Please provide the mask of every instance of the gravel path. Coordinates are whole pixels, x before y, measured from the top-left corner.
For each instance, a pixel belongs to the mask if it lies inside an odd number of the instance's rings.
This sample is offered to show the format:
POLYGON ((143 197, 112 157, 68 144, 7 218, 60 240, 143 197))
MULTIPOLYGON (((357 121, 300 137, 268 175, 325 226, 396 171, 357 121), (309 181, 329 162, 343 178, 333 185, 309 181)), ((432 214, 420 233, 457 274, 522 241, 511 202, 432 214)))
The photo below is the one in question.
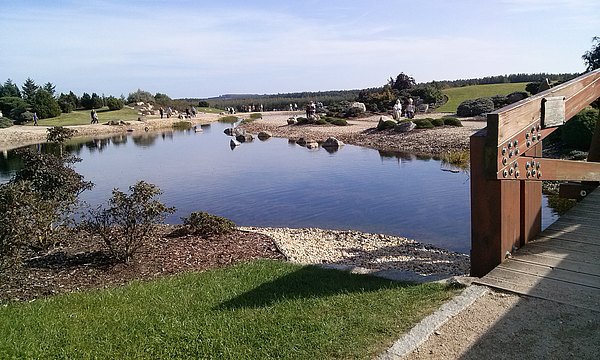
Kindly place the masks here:
POLYGON ((350 230, 344 231, 309 228, 272 228, 240 227, 240 230, 260 233, 271 237, 289 261, 302 264, 334 264, 355 266, 373 270, 395 270, 410 271, 424 276, 433 274, 456 275, 466 275, 469 271, 469 259, 467 255, 452 252, 429 245, 420 243, 410 239, 381 234, 373 234, 350 230))

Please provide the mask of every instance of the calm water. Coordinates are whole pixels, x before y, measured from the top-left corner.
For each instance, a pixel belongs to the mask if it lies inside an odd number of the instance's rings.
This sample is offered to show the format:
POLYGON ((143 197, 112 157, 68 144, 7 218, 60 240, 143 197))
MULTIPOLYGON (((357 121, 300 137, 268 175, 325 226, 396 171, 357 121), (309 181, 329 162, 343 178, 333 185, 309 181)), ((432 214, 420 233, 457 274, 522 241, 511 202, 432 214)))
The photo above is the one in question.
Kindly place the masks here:
MULTIPOLYGON (((444 167, 438 160, 418 158, 409 154, 386 154, 374 150, 347 145, 332 154, 323 149, 309 150, 279 138, 243 144, 231 151, 228 138, 223 132, 227 124, 213 123, 201 133, 188 131, 122 136, 93 141, 70 148, 84 160, 76 165, 76 170, 96 184, 92 192, 83 193, 83 199, 92 204, 106 202, 115 186, 123 191, 140 179, 157 185, 163 190, 162 201, 177 208, 177 212, 166 220, 171 223, 181 223, 180 218, 200 210, 226 217, 241 225, 285 227, 316 227, 338 229, 351 229, 405 236, 453 250, 468 253, 470 248, 469 174, 443 171, 444 167)), ((0 181, 7 181, 18 161, 10 152, 7 157, 0 160, 0 181)), ((556 219, 544 197, 542 218, 544 228, 556 219)))

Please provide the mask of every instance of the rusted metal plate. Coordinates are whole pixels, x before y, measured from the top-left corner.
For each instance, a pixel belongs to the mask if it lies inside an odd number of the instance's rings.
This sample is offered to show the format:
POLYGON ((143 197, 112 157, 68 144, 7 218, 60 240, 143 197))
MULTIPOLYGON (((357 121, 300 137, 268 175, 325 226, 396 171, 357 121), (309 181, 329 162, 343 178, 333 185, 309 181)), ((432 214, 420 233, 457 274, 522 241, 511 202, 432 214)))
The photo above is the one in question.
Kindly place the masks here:
POLYGON ((566 120, 565 117, 565 96, 555 96, 553 97, 546 97, 542 99, 541 123, 543 128, 548 128, 560 126, 564 124, 566 120))

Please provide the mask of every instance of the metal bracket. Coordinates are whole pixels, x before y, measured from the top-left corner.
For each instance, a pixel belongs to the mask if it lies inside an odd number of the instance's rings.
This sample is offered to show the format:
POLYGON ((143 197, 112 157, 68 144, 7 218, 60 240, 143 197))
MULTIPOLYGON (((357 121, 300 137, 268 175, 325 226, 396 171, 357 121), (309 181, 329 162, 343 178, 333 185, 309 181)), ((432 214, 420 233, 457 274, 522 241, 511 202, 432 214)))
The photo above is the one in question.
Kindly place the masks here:
POLYGON ((542 99, 541 118, 542 128, 547 128, 560 126, 565 123, 565 96, 559 96, 557 97, 547 97, 542 99))

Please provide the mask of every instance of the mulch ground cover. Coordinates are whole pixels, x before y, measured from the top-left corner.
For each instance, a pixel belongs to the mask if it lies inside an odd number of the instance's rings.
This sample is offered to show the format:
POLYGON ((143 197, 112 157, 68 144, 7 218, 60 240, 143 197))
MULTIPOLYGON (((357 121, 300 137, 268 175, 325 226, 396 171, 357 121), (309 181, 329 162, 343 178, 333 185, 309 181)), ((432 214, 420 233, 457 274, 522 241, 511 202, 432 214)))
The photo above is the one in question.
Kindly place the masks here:
POLYGON ((261 258, 284 259, 271 238, 265 235, 239 231, 207 239, 196 236, 168 237, 166 229, 164 235, 144 245, 129 263, 115 263, 104 250, 102 242, 88 238, 71 239, 68 245, 55 248, 45 253, 25 260, 23 264, 0 276, 0 301, 25 301, 68 292, 117 286, 136 280, 147 280, 189 271, 203 271, 209 269, 222 267, 238 262, 261 258))

